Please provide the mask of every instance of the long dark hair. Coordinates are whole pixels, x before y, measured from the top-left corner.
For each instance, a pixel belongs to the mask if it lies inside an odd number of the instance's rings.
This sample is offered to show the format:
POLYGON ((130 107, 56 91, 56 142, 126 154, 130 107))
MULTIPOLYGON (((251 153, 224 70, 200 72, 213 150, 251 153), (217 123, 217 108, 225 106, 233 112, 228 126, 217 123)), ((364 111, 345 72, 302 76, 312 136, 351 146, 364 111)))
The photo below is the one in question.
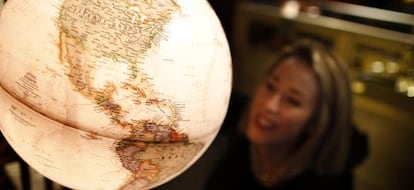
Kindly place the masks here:
POLYGON ((277 55, 268 71, 269 73, 285 59, 293 56, 302 60, 302 62, 309 65, 313 70, 319 82, 319 92, 318 103, 314 112, 308 123, 307 129, 304 136, 306 136, 292 153, 287 163, 287 169, 305 169, 312 170, 318 173, 338 173, 344 170, 349 148, 352 119, 352 102, 349 79, 345 65, 340 57, 319 42, 309 39, 301 39, 277 52, 277 55))

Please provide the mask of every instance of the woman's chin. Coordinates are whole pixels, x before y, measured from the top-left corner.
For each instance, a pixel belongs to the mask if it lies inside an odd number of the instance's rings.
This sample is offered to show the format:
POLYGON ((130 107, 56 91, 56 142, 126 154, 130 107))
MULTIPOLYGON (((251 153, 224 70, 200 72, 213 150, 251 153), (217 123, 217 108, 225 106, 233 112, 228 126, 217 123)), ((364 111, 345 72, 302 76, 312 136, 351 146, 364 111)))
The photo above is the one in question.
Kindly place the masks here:
POLYGON ((269 137, 266 135, 259 132, 261 131, 249 130, 248 130, 246 135, 249 141, 254 144, 265 144, 269 143, 269 137))

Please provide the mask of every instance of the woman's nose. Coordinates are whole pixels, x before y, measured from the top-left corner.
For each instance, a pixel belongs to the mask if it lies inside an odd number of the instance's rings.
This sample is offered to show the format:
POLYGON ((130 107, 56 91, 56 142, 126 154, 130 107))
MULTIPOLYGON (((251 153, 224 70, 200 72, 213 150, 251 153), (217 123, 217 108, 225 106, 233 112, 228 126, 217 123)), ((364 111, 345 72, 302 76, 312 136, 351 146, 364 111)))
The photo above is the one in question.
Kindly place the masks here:
POLYGON ((265 102, 265 105, 266 109, 270 111, 275 112, 279 111, 281 103, 282 96, 280 94, 276 93, 274 94, 269 97, 268 98, 265 102))

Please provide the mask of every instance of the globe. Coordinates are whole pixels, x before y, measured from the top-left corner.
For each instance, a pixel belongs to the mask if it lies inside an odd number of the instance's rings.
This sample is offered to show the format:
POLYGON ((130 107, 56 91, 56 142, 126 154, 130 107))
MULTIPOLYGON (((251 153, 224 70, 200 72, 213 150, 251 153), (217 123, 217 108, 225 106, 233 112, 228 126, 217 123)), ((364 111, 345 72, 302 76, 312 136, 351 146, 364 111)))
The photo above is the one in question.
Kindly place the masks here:
POLYGON ((221 25, 215 13, 206 0, 10 0, 2 8, 0 18, 0 128, 8 143, 32 168, 53 181, 73 189, 150 189, 165 183, 185 171, 205 152, 216 136, 225 117, 230 97, 232 72, 229 47, 221 25))

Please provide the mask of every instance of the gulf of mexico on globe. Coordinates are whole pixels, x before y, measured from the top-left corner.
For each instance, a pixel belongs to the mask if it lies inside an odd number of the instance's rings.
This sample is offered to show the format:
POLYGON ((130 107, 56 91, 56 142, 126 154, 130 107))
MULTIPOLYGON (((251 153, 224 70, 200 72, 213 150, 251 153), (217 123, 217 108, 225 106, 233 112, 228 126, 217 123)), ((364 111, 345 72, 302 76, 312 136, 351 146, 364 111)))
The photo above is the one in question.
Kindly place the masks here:
POLYGON ((13 148, 29 165, 45 176, 65 186, 76 189, 149 189, 160 185, 172 179, 187 169, 203 154, 217 134, 226 113, 230 96, 232 74, 230 52, 224 32, 217 17, 206 0, 24 0, 9 0, 2 8, 0 18, 0 130, 13 148))

